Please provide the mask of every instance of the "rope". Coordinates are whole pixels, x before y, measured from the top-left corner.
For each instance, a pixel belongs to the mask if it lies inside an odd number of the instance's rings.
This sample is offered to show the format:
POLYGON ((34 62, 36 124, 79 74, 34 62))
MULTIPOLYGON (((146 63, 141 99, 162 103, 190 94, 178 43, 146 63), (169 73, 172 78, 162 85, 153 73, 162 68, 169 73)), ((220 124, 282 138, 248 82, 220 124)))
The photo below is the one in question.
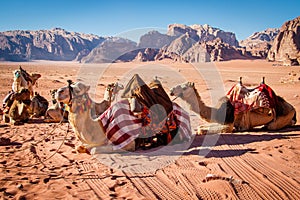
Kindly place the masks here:
POLYGON ((179 96, 177 96, 171 101, 175 101, 179 96))
MULTIPOLYGON (((20 149, 16 150, 15 149, 11 151, 6 151, 4 152, 0 151, 0 153, 12 153, 19 152, 29 149, 32 145, 36 145, 40 143, 44 140, 56 130, 59 125, 61 125, 64 119, 65 118, 62 118, 60 122, 57 124, 55 126, 52 131, 51 130, 48 134, 44 134, 46 135, 41 139, 35 142, 36 143, 31 143, 31 145, 25 148, 20 149)), ((63 117, 64 115, 66 111, 64 109, 64 111, 62 115, 63 117)), ((27 141, 23 142, 26 143, 27 143, 27 141)))
MULTIPOLYGON (((50 159, 56 154, 57 154, 60 149, 64 143, 68 135, 69 131, 69 126, 70 124, 68 123, 67 131, 64 137, 62 142, 61 143, 54 153, 53 152, 50 156, 43 160, 40 159, 40 157, 38 157, 35 146, 37 146, 35 145, 39 143, 37 143, 30 145, 29 148, 31 153, 35 154, 34 157, 39 161, 32 164, 23 166, 21 165, 16 166, 12 167, 4 167, 0 166, 0 168, 9 169, 15 168, 18 167, 32 167, 39 164, 44 164, 42 165, 47 166, 43 163, 50 159)), ((16 150, 15 152, 17 152, 16 150)))

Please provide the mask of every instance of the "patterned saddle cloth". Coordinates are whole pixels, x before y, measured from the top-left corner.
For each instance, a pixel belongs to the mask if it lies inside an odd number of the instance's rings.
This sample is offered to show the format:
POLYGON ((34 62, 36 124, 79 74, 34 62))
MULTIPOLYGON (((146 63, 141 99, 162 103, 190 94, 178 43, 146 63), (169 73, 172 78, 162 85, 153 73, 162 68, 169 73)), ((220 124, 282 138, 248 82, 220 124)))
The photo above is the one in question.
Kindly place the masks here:
POLYGON ((238 83, 235 85, 228 91, 227 96, 230 100, 235 109, 235 114, 242 112, 259 108, 269 108, 273 109, 276 105, 277 97, 275 93, 269 86, 264 83, 262 83, 258 86, 254 88, 247 88, 243 85, 240 83, 238 83))

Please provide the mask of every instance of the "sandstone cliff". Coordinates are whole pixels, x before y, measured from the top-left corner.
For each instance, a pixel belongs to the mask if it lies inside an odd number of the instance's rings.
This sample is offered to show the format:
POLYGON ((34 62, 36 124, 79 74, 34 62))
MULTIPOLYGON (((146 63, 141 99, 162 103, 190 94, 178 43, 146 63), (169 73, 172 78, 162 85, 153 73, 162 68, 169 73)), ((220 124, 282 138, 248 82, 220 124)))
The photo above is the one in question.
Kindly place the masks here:
POLYGON ((245 47, 247 52, 249 52, 253 57, 258 58, 266 58, 269 50, 271 47, 273 42, 279 31, 279 29, 275 28, 269 28, 263 31, 253 33, 253 34, 246 39, 239 42, 240 46, 245 47))
POLYGON ((279 61, 283 62, 283 65, 291 66, 292 65, 299 65, 300 61, 300 16, 292 20, 285 22, 280 29, 279 33, 278 34, 274 40, 273 44, 268 53, 267 57, 269 61, 279 61))

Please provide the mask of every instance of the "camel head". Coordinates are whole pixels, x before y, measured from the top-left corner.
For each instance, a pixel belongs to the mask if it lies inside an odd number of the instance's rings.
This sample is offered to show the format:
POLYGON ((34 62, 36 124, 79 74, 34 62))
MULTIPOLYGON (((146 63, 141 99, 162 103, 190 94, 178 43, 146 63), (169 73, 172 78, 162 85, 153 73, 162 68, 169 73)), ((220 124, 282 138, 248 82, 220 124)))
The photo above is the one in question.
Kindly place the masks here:
POLYGON ((19 70, 14 70, 13 73, 14 81, 16 81, 21 80, 22 76, 22 72, 19 70))
POLYGON ((185 99, 185 97, 188 97, 194 94, 195 92, 195 87, 194 83, 190 82, 185 82, 187 83, 180 84, 176 86, 171 88, 170 91, 170 95, 172 96, 179 97, 183 99, 185 99))
POLYGON ((115 98, 117 94, 120 90, 124 89, 124 86, 121 84, 117 82, 116 83, 112 83, 107 85, 104 95, 104 99, 108 101, 114 101, 115 98))
POLYGON ((58 89, 56 93, 56 97, 57 101, 67 104, 75 97, 82 96, 85 94, 87 94, 90 88, 90 86, 88 86, 80 82, 77 82, 73 83, 69 83, 69 85, 58 89))
POLYGON ((52 89, 54 90, 50 90, 50 94, 52 99, 55 99, 55 96, 57 92, 57 89, 52 89))

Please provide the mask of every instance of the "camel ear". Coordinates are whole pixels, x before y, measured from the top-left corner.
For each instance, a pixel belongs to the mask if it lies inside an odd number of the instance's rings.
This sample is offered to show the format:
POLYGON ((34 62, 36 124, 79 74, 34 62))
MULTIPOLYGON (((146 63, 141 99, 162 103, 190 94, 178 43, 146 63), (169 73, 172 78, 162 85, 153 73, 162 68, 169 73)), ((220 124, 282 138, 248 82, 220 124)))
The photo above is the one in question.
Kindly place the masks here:
POLYGON ((83 83, 79 82, 76 83, 71 85, 71 86, 73 89, 74 94, 77 95, 82 95, 88 91, 89 91, 90 87, 91 86, 84 85, 83 83))

